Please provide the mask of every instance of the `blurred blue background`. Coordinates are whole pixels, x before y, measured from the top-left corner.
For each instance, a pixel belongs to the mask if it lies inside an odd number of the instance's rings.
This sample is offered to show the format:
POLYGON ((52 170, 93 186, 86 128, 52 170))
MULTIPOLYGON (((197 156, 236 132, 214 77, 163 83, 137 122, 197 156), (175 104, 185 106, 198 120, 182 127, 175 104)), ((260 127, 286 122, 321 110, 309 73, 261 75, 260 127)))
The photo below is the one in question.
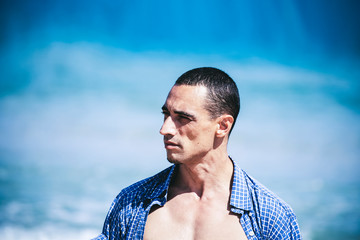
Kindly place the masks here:
POLYGON ((182 73, 194 67, 211 66, 224 70, 237 82, 241 95, 242 109, 229 144, 229 153, 246 171, 271 189, 291 205, 297 214, 304 239, 360 239, 360 179, 359 175, 360 131, 360 85, 360 39, 359 2, 354 0, 286 1, 222 1, 218 0, 198 1, 118 1, 2 0, 0 11, 0 235, 4 239, 88 239, 100 233, 105 216, 112 200, 121 189, 132 182, 149 176, 168 166, 159 130, 162 122, 160 109, 172 84, 182 73))

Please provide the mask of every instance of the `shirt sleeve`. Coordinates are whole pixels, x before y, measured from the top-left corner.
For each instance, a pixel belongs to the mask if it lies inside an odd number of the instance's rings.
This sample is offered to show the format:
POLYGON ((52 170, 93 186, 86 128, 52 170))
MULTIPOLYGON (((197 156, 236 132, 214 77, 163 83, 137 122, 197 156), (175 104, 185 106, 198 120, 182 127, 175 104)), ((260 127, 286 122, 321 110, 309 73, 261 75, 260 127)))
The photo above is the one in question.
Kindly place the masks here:
POLYGON ((301 240, 302 238, 300 234, 299 226, 295 215, 292 211, 291 213, 285 214, 281 214, 276 220, 274 225, 267 239, 286 240, 301 240))
POLYGON ((301 240, 302 238, 300 232, 299 224, 298 223, 295 215, 292 215, 290 219, 290 239, 295 240, 301 240))
POLYGON ((108 240, 108 238, 103 234, 101 234, 95 238, 91 239, 92 240, 108 240))
POLYGON ((263 214, 263 227, 264 232, 263 232, 265 239, 274 240, 274 239, 279 240, 302 240, 299 227, 296 216, 292 209, 287 205, 281 202, 276 202, 268 206, 272 206, 270 211, 267 211, 266 214, 263 214))
MULTIPOLYGON (((110 208, 105 219, 103 226, 102 232, 100 235, 93 239, 91 240, 107 240, 110 238, 119 239, 118 236, 119 235, 120 237, 121 230, 119 229, 114 229, 114 227, 111 223, 115 221, 116 223, 116 219, 114 219, 113 212, 115 207, 115 212, 117 211, 115 206, 116 206, 118 202, 121 197, 121 193, 123 192, 120 192, 116 198, 115 198, 111 204, 110 208), (115 231, 117 235, 116 237, 112 236, 114 235, 110 236, 115 231)), ((119 228, 119 226, 121 225, 117 224, 119 228)))

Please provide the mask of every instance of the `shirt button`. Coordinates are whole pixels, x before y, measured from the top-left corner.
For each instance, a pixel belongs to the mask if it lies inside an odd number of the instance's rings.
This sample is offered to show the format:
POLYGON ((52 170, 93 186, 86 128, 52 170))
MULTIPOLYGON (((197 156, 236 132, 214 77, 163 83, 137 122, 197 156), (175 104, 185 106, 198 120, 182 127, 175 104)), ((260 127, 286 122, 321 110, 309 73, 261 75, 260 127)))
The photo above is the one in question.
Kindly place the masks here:
POLYGON ((252 231, 250 231, 249 234, 251 237, 255 235, 256 234, 252 231))
POLYGON ((249 214, 250 217, 253 215, 251 211, 249 214))

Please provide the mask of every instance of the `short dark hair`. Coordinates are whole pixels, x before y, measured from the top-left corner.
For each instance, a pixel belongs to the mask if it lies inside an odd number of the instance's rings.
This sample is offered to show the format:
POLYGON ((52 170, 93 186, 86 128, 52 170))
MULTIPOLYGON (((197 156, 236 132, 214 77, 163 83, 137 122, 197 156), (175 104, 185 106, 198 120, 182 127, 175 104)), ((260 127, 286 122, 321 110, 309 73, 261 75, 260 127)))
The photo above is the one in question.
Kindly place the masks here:
POLYGON ((207 103, 205 109, 209 112, 211 117, 214 119, 224 114, 229 114, 234 118, 234 122, 230 131, 230 134, 235 124, 238 115, 240 110, 240 101, 238 89, 233 79, 227 74, 223 71, 219 69, 210 67, 202 67, 193 69, 186 72, 179 77, 175 83, 176 85, 205 86, 208 90, 207 103))

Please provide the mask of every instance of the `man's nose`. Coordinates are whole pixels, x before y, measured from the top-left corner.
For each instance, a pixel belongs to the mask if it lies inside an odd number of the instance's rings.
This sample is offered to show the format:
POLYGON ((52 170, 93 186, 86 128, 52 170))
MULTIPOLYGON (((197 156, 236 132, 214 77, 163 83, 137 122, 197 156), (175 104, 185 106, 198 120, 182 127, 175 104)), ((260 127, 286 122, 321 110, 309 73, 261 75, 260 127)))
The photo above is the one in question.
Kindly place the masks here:
POLYGON ((160 130, 160 134, 165 136, 166 135, 175 135, 176 129, 176 128, 175 124, 173 120, 170 116, 165 119, 163 124, 160 130))

